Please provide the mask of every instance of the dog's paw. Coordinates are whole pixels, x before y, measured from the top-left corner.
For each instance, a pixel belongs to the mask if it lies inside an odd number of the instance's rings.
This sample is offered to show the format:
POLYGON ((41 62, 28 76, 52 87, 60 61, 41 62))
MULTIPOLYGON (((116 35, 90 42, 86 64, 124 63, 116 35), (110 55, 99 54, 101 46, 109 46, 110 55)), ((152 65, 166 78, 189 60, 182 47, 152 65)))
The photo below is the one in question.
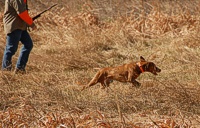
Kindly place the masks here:
POLYGON ((141 85, 141 83, 137 82, 138 83, 134 86, 137 88, 139 88, 141 85))
POLYGON ((105 86, 102 86, 101 89, 105 89, 105 86))
POLYGON ((84 86, 83 86, 81 90, 82 91, 86 89, 88 87, 84 86))
POLYGON ((141 85, 142 84, 136 81, 132 84, 132 85, 137 88, 139 88, 141 85))

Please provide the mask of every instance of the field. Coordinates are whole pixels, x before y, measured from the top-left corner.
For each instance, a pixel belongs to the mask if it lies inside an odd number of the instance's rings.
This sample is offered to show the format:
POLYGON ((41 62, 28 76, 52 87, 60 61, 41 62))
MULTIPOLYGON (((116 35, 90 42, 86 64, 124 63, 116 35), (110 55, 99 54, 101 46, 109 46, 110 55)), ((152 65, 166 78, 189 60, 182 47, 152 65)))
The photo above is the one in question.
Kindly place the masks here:
MULTIPOLYGON (((44 14, 38 19, 35 22, 37 29, 30 32, 34 45, 26 68, 27 74, 15 74, 11 72, 0 71, 0 128, 33 128, 37 127, 50 128, 151 128, 200 128, 200 0, 178 0, 174 1, 170 0, 91 0, 84 1, 80 0, 50 0, 52 1, 30 0, 29 2, 30 14, 32 17, 57 2, 57 6, 44 14), (162 71, 156 77, 149 73, 144 73, 138 77, 138 81, 143 85, 139 88, 134 88, 128 83, 122 83, 115 81, 107 89, 101 89, 99 84, 85 90, 81 91, 83 85, 87 84, 97 72, 93 68, 101 68, 109 66, 116 66, 133 61, 138 61, 140 56, 143 56, 146 60, 154 62, 162 71)), ((0 1, 0 60, 2 60, 6 38, 3 28, 3 18, 4 2, 0 1)), ((21 44, 19 46, 18 51, 13 58, 13 70, 17 60, 21 44)))

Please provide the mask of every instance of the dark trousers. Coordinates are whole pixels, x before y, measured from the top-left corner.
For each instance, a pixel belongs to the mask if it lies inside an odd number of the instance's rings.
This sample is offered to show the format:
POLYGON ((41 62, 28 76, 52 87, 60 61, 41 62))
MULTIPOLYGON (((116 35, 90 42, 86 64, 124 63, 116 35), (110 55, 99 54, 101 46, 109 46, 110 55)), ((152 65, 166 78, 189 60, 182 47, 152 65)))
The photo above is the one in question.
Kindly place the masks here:
POLYGON ((12 66, 12 57, 16 52, 18 48, 18 47, 19 42, 20 40, 23 45, 21 49, 20 54, 17 61, 16 68, 21 70, 25 70, 26 65, 28 61, 29 55, 33 47, 33 43, 31 38, 28 32, 27 31, 16 29, 18 30, 15 30, 11 33, 7 35, 6 40, 6 46, 3 57, 2 65, 2 69, 11 70, 12 66))

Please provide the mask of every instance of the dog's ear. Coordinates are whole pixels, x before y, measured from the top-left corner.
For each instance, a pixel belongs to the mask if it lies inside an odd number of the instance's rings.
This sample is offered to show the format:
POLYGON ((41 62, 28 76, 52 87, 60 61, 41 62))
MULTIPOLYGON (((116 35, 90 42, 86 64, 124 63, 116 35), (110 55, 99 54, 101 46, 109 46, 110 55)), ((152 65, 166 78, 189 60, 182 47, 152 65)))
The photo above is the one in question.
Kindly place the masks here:
POLYGON ((140 60, 141 62, 145 62, 146 60, 141 56, 140 55, 140 60))

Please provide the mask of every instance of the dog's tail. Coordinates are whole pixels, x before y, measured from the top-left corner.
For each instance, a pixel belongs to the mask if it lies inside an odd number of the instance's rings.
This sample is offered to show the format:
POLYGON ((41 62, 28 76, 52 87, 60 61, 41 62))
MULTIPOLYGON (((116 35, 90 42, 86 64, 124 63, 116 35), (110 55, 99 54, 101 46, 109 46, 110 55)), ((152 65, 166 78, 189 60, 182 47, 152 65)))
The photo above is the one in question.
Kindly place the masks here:
POLYGON ((82 90, 83 90, 92 86, 96 84, 97 83, 98 83, 100 76, 101 78, 101 73, 102 72, 98 71, 93 78, 87 85, 82 88, 82 90))

